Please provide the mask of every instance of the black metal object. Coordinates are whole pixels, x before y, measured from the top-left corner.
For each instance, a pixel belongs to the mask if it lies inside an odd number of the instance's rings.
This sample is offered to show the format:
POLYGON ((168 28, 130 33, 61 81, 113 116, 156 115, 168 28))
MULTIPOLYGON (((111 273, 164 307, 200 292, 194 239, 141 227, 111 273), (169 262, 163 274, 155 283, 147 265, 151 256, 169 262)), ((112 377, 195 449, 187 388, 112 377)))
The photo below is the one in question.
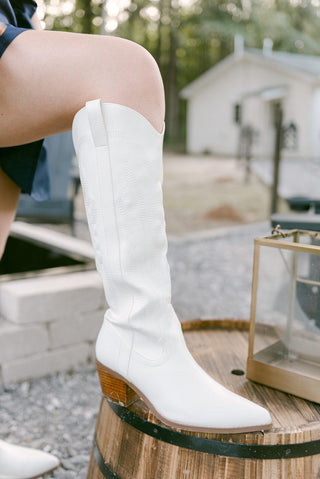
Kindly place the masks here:
MULTIPOLYGON (((296 294, 301 308, 309 319, 320 329, 320 300, 319 287, 318 285, 320 281, 320 255, 310 254, 309 257, 309 270, 308 275, 305 279, 312 282, 297 282, 296 286, 297 288, 296 294)), ((320 240, 313 237, 311 244, 318 247, 320 246, 320 240)))
POLYGON ((110 466, 105 462, 97 444, 96 438, 94 438, 93 447, 93 452, 96 463, 98 466, 101 473, 105 479, 121 479, 117 474, 113 472, 110 466))
POLYGON ((320 213, 320 200, 316 200, 308 197, 300 196, 293 196, 295 197, 290 197, 286 199, 291 210, 296 211, 302 211, 304 212, 309 211, 311 207, 314 207, 314 211, 317 215, 318 214, 320 213))
POLYGON ((0 275, 5 274, 5 275, 46 269, 64 266, 85 265, 86 261, 84 260, 76 259, 67 254, 63 254, 60 252, 55 251, 49 246, 40 246, 27 239, 24 240, 10 236, 7 242, 4 254, 0 263, 0 275))
MULTIPOLYGON (((299 304, 301 308, 307 317, 320 329, 320 302, 319 287, 311 284, 298 282, 297 285, 297 289, 296 293, 299 304)), ((319 268, 316 268, 316 271, 319 271, 319 268)), ((309 277, 305 279, 310 279, 309 277)))
POLYGON ((291 210, 296 211, 300 211, 305 212, 309 210, 310 208, 311 203, 310 202, 310 198, 301 196, 293 196, 295 197, 290 197, 286 199, 287 202, 291 210))
POLYGON ((65 248, 64 242, 48 241, 48 237, 39 235, 13 228, 8 239, 3 256, 0 263, 0 282, 15 279, 24 278, 34 276, 45 276, 63 272, 68 273, 79 271, 94 270, 95 266, 94 258, 89 254, 83 253, 81 249, 77 251, 76 243, 72 249, 67 243, 65 248))
POLYGON ((242 116, 242 105, 239 103, 238 103, 234 105, 233 116, 234 122, 237 124, 241 124, 242 116))
POLYGON ((297 125, 293 122, 291 121, 288 125, 283 125, 282 132, 283 130, 281 147, 288 150, 296 150, 298 146, 298 129, 297 125))
POLYGON ((315 231, 320 231, 320 215, 316 214, 282 214, 276 213, 271 215, 271 223, 272 227, 276 227, 279 223, 282 229, 286 230, 297 229, 315 231))
POLYGON ((157 425, 142 418, 125 407, 108 400, 109 405, 115 413, 120 419, 138 430, 159 440, 181 447, 201 452, 222 456, 246 459, 261 460, 284 459, 289 459, 310 456, 320 454, 320 440, 306 442, 297 444, 259 445, 254 445, 220 441, 189 435, 164 427, 157 425))

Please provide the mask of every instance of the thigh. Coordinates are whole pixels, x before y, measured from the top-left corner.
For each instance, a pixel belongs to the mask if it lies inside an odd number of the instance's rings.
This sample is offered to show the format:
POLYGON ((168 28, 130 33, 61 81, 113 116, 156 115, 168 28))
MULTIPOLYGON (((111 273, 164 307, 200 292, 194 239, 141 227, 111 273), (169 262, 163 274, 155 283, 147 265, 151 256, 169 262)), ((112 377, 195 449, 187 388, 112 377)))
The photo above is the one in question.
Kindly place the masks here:
MULTIPOLYGON (((57 32, 27 30, 16 37, 6 50, 0 60, 0 147, 27 143, 50 135, 71 129, 73 116, 89 100, 100 98, 105 102, 121 103, 144 113, 142 104, 147 105, 145 116, 154 121, 148 111, 159 107, 159 96, 150 91, 150 101, 146 101, 147 89, 142 86, 139 76, 143 70, 147 70, 150 79, 159 82, 156 69, 152 64, 153 58, 140 46, 130 41, 116 37, 57 32)), ((158 121, 160 131, 162 126, 158 121)))
POLYGON ((5 174, 0 167, 0 261, 2 256, 9 233, 11 224, 15 216, 20 194, 20 188, 5 174))

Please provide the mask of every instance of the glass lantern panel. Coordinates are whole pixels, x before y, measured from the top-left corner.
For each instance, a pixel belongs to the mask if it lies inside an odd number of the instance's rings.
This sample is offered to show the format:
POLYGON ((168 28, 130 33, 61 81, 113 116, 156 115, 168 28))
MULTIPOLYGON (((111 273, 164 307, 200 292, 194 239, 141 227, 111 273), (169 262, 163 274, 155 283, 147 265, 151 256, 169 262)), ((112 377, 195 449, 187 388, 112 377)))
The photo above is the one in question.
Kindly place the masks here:
MULTIPOLYGON (((260 246, 255 323, 254 352, 254 359, 269 364, 285 369, 314 377, 320 378, 320 255, 268 246, 260 246)), ((319 245, 319 240, 313 240, 307 236, 301 235, 300 239, 303 244, 319 245)))

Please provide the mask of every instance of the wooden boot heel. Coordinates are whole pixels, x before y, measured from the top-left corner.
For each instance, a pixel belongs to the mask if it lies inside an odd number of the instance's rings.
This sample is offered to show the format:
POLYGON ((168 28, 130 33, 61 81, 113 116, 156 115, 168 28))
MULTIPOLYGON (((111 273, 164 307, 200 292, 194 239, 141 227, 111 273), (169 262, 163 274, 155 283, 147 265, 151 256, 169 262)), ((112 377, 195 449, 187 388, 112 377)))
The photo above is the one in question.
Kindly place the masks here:
POLYGON ((96 360, 96 364, 101 386, 102 391, 105 396, 115 402, 120 404, 124 406, 128 406, 137 400, 139 397, 136 392, 121 379, 117 377, 111 373, 100 363, 96 360))

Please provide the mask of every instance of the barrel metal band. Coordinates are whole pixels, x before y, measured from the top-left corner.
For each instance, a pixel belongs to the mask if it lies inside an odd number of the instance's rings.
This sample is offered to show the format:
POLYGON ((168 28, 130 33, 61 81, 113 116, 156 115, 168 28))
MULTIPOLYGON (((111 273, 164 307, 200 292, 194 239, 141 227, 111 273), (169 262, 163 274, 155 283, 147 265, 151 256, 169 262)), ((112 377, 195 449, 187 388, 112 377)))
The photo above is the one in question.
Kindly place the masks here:
POLYGON ((294 444, 262 445, 246 444, 227 442, 223 442, 216 440, 189 435, 157 425, 142 418, 125 407, 107 399, 109 404, 112 409, 120 419, 140 431, 159 440, 181 447, 210 454, 238 458, 259 460, 284 459, 289 459, 310 456, 320 454, 320 440, 294 444))
POLYGON ((93 452, 96 463, 98 466, 101 473, 104 477, 106 479, 120 479, 120 477, 115 473, 112 470, 106 462, 105 462, 103 457, 98 447, 96 438, 95 436, 93 443, 93 452))

